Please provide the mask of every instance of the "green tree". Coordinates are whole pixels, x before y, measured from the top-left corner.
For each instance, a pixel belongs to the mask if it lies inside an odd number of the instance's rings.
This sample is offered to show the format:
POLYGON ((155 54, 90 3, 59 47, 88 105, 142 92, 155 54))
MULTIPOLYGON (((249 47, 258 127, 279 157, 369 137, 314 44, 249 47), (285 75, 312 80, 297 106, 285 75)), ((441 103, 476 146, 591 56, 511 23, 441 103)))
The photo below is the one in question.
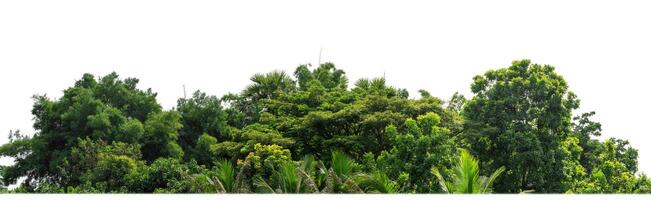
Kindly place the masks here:
POLYGON ((178 130, 183 127, 180 121, 181 116, 175 111, 151 113, 145 124, 145 134, 143 140, 143 146, 142 150, 143 154, 143 158, 149 162, 153 161, 160 157, 182 158, 184 154, 183 149, 177 144, 178 136, 178 130))
POLYGON ((649 177, 644 174, 641 174, 641 175, 637 177, 635 182, 634 189, 633 187, 635 193, 644 193, 646 194, 651 193, 651 179, 649 179, 649 177))
POLYGON ((218 158, 215 151, 218 141, 216 138, 205 133, 197 139, 196 145, 193 150, 193 159, 197 161, 198 163, 203 165, 212 166, 218 158))
POLYGON ((109 156, 103 159, 99 160, 96 166, 91 170, 89 175, 83 182, 90 184, 99 190, 107 192, 127 192, 127 185, 128 175, 134 172, 137 166, 136 161, 130 157, 121 155, 123 156, 109 156))
POLYGON ((513 61, 511 67, 488 71, 482 76, 475 76, 471 88, 475 96, 464 105, 463 114, 468 122, 467 128, 464 135, 471 148, 485 164, 484 172, 493 171, 500 166, 504 166, 509 170, 495 182, 495 192, 518 192, 528 190, 533 190, 537 192, 564 192, 561 183, 565 178, 563 172, 563 152, 561 148, 561 143, 571 132, 571 111, 578 107, 578 101, 575 95, 568 91, 568 85, 562 77, 554 72, 554 66, 533 64, 528 60, 513 61))
POLYGON ((621 151, 625 151, 621 140, 611 138, 599 144, 593 155, 596 157, 589 175, 575 190, 576 192, 587 193, 629 193, 634 192, 635 182, 635 178, 634 171, 625 163, 627 159, 621 157, 621 151))
POLYGON ((386 128, 388 132, 395 136, 395 140, 394 147, 389 151, 384 151, 378 156, 377 161, 378 169, 394 179, 400 179, 400 176, 407 176, 408 180, 403 186, 403 190, 410 192, 414 191, 419 193, 436 192, 440 191, 438 187, 434 187, 430 184, 436 181, 436 177, 429 173, 432 167, 443 168, 450 168, 453 163, 453 158, 455 154, 455 145, 450 130, 440 127, 441 123, 441 119, 436 113, 429 113, 419 116, 416 120, 408 118, 405 122, 405 127, 403 131, 399 133, 397 127, 391 125, 386 128))
POLYGON ((457 92, 456 91, 447 103, 447 109, 452 110, 456 112, 461 112, 463 106, 467 100, 466 99, 463 95, 457 92))
MULTIPOLYGON (((207 164, 211 166, 212 162, 201 162, 210 158, 203 152, 197 152, 199 147, 197 143, 203 135, 201 134, 206 134, 218 140, 225 140, 230 139, 229 130, 227 123, 227 113, 223 110, 220 99, 214 96, 209 96, 202 92, 196 91, 190 99, 182 98, 178 100, 176 109, 180 116, 182 127, 179 131, 178 142, 186 153, 186 158, 198 160, 200 164, 207 164)), ((205 142, 205 137, 203 141, 205 142)))
POLYGON ((161 108, 155 100, 156 94, 149 89, 144 91, 136 88, 139 79, 131 78, 121 80, 115 72, 98 79, 89 74, 84 74, 80 80, 75 82, 74 86, 64 90, 61 98, 51 99, 44 95, 34 97, 34 105, 32 110, 35 132, 32 137, 22 137, 12 141, 1 148, 0 154, 16 158, 16 162, 5 170, 3 177, 5 181, 4 184, 14 184, 19 177, 26 177, 24 184, 26 190, 33 190, 38 188, 38 182, 47 182, 64 188, 67 184, 77 184, 74 174, 70 174, 61 168, 68 162, 73 148, 78 147, 80 139, 101 140, 110 144, 115 141, 122 142, 134 143, 140 140, 144 133, 142 123, 152 112, 160 112, 161 108))
POLYGON ((149 193, 153 192, 162 193, 180 193, 189 192, 191 185, 188 180, 192 180, 192 174, 187 165, 185 165, 175 158, 158 158, 148 166, 138 170, 131 174, 129 179, 130 183, 131 191, 149 193))
POLYGON ((121 179, 114 176, 122 177, 124 175, 122 172, 134 170, 136 163, 141 159, 140 144, 131 144, 120 142, 113 142, 109 144, 103 141, 94 141, 87 138, 85 139, 78 139, 78 146, 71 149, 69 156, 64 159, 63 164, 59 168, 59 173, 64 177, 60 182, 60 186, 67 190, 67 186, 76 186, 82 184, 87 184, 83 187, 95 187, 97 182, 104 184, 102 188, 92 188, 95 190, 110 192, 115 192, 120 190, 121 179), (123 169, 115 169, 118 171, 111 171, 113 167, 123 167, 123 169))
POLYGON ((592 120, 595 111, 572 117, 572 111, 580 105, 577 97, 568 90, 568 85, 553 67, 534 64, 522 59, 505 68, 490 71, 475 77, 471 89, 475 95, 468 100, 457 92, 447 102, 433 96, 427 91, 419 89, 420 97, 410 98, 407 90, 390 86, 385 78, 361 78, 349 89, 346 73, 331 63, 298 66, 292 77, 281 71, 255 74, 251 79, 252 83, 239 93, 226 94, 220 98, 197 91, 189 98, 181 98, 174 109, 164 111, 156 101, 156 92, 137 89, 138 79, 132 78, 121 79, 115 72, 102 77, 85 74, 58 98, 50 98, 44 95, 34 96, 33 116, 35 132, 29 136, 16 131, 9 131, 9 143, 0 146, 0 156, 12 158, 15 163, 0 167, 0 192, 29 193, 356 193, 473 193, 534 191, 544 193, 649 193, 651 182, 645 174, 636 175, 638 168, 638 152, 625 140, 613 138, 600 141, 601 123, 592 120), (6 186, 14 184, 19 180, 24 180, 18 187, 7 191, 6 186), (458 148, 468 149, 480 159, 475 160, 466 150, 459 152, 458 148))
POLYGON ((345 75, 344 71, 336 68, 334 64, 327 62, 328 63, 321 64, 315 69, 311 71, 307 68, 311 65, 301 65, 295 70, 294 74, 298 81, 298 85, 301 90, 305 90, 309 88, 311 84, 318 84, 323 87, 327 89, 341 89, 345 90, 347 87, 348 80, 345 75))
POLYGON ((565 159, 563 160, 564 168, 563 170, 565 178, 562 183, 562 185, 565 191, 575 191, 582 186, 583 182, 586 178, 587 172, 585 168, 581 163, 581 157, 584 150, 580 145, 578 137, 568 137, 561 143, 561 147, 563 151, 565 159))

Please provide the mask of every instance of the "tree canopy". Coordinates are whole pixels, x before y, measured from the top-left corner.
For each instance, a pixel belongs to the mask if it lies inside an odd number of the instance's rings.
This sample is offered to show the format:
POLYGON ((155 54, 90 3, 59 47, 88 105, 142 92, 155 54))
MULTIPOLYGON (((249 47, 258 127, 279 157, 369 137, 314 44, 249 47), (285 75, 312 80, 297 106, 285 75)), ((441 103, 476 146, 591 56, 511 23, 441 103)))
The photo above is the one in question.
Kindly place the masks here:
POLYGON ((447 193, 517 193, 524 192, 547 193, 647 193, 651 191, 651 180, 645 175, 637 172, 638 151, 625 140, 613 138, 601 139, 601 123, 592 120, 593 112, 577 114, 580 102, 561 75, 557 74, 553 66, 535 64, 528 60, 517 60, 507 67, 495 69, 474 77, 470 86, 473 96, 468 98, 456 92, 447 100, 435 97, 425 90, 419 90, 419 97, 410 97, 408 90, 387 85, 385 78, 362 78, 350 85, 345 72, 331 63, 298 66, 293 74, 280 71, 254 74, 243 91, 218 97, 197 90, 188 98, 180 98, 174 108, 165 111, 157 101, 155 92, 138 88, 136 78, 120 78, 115 72, 99 78, 86 73, 56 99, 41 94, 33 97, 34 134, 10 131, 8 143, 0 146, 0 155, 15 159, 12 165, 0 166, 0 192, 65 193, 447 193), (11 184, 19 184, 17 188, 7 189, 11 184))

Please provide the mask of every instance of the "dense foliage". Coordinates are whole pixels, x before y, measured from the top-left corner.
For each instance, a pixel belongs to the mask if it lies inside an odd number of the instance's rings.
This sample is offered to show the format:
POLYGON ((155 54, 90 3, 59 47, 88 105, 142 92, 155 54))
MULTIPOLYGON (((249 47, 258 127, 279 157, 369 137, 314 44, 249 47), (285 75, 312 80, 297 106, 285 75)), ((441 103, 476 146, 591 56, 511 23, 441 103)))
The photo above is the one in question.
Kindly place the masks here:
POLYGON ((448 101, 431 96, 426 90, 420 90, 420 97, 411 98, 406 90, 388 86, 383 78, 359 79, 350 88, 344 71, 328 62, 317 67, 306 65, 298 66, 292 76, 281 71, 253 75, 252 83, 239 93, 216 97, 197 91, 189 98, 181 98, 174 109, 163 110, 151 89, 143 90, 137 88, 138 78, 120 79, 116 72, 99 78, 86 73, 71 87, 64 90, 62 97, 53 99, 43 95, 34 97, 33 113, 35 133, 29 136, 16 131, 9 134, 10 142, 0 147, 0 155, 13 158, 15 163, 9 166, 0 166, 1 190, 5 192, 68 193, 410 193, 514 193, 525 192, 548 193, 647 193, 651 191, 651 181, 646 175, 637 173, 637 152, 627 141, 613 138, 599 141, 601 125, 591 119, 595 112, 574 115, 579 105, 579 98, 570 91, 567 82, 548 65, 533 64, 528 60, 520 60, 507 67, 489 71, 474 78, 471 87, 474 97, 467 99, 456 92, 448 101), (6 187, 13 184, 20 184, 10 191, 6 187))

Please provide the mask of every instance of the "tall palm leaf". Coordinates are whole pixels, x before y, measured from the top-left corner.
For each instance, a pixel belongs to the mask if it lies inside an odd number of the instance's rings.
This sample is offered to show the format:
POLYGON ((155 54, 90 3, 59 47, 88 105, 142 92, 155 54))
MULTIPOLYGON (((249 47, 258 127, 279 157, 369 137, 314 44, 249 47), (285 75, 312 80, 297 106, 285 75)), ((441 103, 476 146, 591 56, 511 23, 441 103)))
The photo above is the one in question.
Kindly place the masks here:
POLYGON ((357 164, 350 158, 346 155, 343 153, 339 151, 333 151, 332 154, 331 167, 336 174, 338 176, 342 178, 346 178, 350 176, 352 173, 357 164))
POLYGON ((235 182, 235 171, 232 163, 226 160, 221 160, 217 162, 216 168, 216 172, 217 180, 215 181, 217 185, 219 185, 221 189, 225 192, 230 193, 234 192, 236 180, 235 182))
MULTIPOLYGON (((322 163, 315 161, 313 157, 309 156, 305 157, 299 166, 291 162, 281 163, 269 181, 259 177, 254 180, 254 184, 259 192, 274 193, 315 193, 320 192, 331 193, 346 192, 363 193, 363 191, 358 185, 355 179, 360 176, 365 176, 359 173, 355 173, 355 169, 358 165, 352 159, 338 151, 332 152, 332 158, 329 169, 325 169, 322 163)), ((388 191, 393 190, 389 187, 388 191)), ((386 189, 380 189, 382 192, 386 189)))
POLYGON ((491 193, 492 191, 492 186, 495 180, 504 172, 506 168, 502 166, 503 167, 498 168, 496 171, 492 173, 490 177, 486 178, 480 180, 481 188, 481 193, 491 193))
MULTIPOLYGON (((266 180, 261 177, 256 177, 254 180, 254 184, 256 188, 257 192, 262 193, 275 193, 277 192, 266 180)), ((278 191, 281 192, 283 191, 278 191)))
POLYGON ((492 190, 492 185, 496 178, 504 172, 505 168, 503 167, 498 168, 490 177, 480 177, 479 172, 479 162, 469 153, 465 150, 461 150, 461 154, 458 161, 452 170, 454 172, 450 175, 451 181, 446 181, 437 168, 433 168, 432 172, 438 179, 442 190, 448 193, 490 193, 492 190))
POLYGON ((309 174, 304 170, 309 170, 309 166, 313 166, 313 163, 309 163, 314 159, 306 158, 303 162, 301 166, 297 167, 291 162, 287 162, 281 163, 277 170, 272 174, 271 185, 266 181, 260 177, 257 178, 254 183, 260 192, 281 193, 295 193, 318 192, 318 189, 309 174), (274 185, 275 189, 271 186, 274 185))
POLYGON ((301 193, 301 187, 302 179, 298 174, 295 166, 290 162, 285 162, 280 165, 280 169, 275 173, 277 182, 278 180, 279 187, 283 193, 301 193))
POLYGON ((329 192, 345 192, 343 191, 358 193, 363 193, 363 191, 357 184, 354 180, 355 175, 360 175, 353 172, 357 167, 357 163, 342 152, 338 151, 333 151, 332 153, 330 169, 328 171, 328 181, 327 185, 331 186, 333 188, 328 188, 329 192))

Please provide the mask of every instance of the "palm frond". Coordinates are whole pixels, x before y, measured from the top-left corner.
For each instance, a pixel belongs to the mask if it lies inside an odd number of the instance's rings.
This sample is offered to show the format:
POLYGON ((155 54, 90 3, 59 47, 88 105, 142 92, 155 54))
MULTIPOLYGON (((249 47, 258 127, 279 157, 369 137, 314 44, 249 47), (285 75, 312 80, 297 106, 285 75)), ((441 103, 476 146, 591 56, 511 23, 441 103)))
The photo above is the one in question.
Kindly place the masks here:
POLYGON ((218 193, 227 193, 227 191, 222 183, 219 179, 216 179, 213 181, 218 193))
POLYGON ((453 187, 451 187, 452 185, 445 181, 438 168, 434 167, 431 169, 431 173, 436 177, 441 188, 444 192, 449 193, 454 193, 454 191, 453 187))
POLYGON ((300 182, 301 184, 301 179, 296 170, 296 167, 290 162, 285 162, 280 165, 280 170, 276 171, 275 175, 280 188, 283 193, 299 193, 301 187, 300 182))
POLYGON ((235 171, 232 163, 226 160, 221 160, 219 161, 218 161, 216 166, 217 170, 217 180, 225 192, 234 192, 235 184, 236 183, 235 178, 235 171))
POLYGON ((311 176, 302 169, 298 169, 299 176, 305 181, 306 188, 308 193, 318 193, 319 191, 318 187, 311 176))
POLYGON ((456 192, 461 193, 479 193, 480 189, 479 184, 479 172, 478 161, 469 154, 466 150, 462 150, 461 153, 458 164, 454 169, 453 183, 454 183, 456 188, 456 192))
POLYGON ((504 172, 506 168, 502 166, 503 167, 498 168, 496 171, 491 174, 491 176, 486 179, 480 184, 482 184, 482 188, 481 193, 487 193, 492 192, 492 186, 495 180, 504 172))
POLYGON ((300 168, 304 171, 307 172, 312 172, 315 168, 317 164, 316 160, 315 160, 314 156, 310 155, 305 155, 307 156, 304 156, 301 162, 300 168))
POLYGON ((381 172, 376 172, 371 175, 364 174, 357 176, 359 178, 355 179, 360 185, 366 189, 364 190, 368 192, 389 193, 396 193, 398 190, 398 185, 393 181, 385 174, 381 172))
POLYGON ((260 177, 256 177, 254 180, 254 185, 256 186, 256 190, 257 192, 266 193, 276 193, 274 189, 262 178, 260 177))
POLYGON ((353 179, 347 178, 346 178, 344 182, 344 183, 350 191, 350 192, 357 193, 364 193, 364 192, 357 184, 353 179))
POLYGON ((351 175, 353 171, 356 166, 356 163, 350 158, 342 152, 340 151, 333 151, 332 154, 331 167, 338 177, 347 177, 351 175))
POLYGON ((494 172, 488 178, 480 176, 479 161, 472 156, 468 151, 462 149, 460 152, 460 157, 453 169, 452 168, 453 173, 449 175, 452 181, 446 181, 436 166, 431 170, 438 180, 441 188, 444 192, 451 193, 490 193, 492 190, 492 183, 505 171, 505 167, 501 167, 494 172))

